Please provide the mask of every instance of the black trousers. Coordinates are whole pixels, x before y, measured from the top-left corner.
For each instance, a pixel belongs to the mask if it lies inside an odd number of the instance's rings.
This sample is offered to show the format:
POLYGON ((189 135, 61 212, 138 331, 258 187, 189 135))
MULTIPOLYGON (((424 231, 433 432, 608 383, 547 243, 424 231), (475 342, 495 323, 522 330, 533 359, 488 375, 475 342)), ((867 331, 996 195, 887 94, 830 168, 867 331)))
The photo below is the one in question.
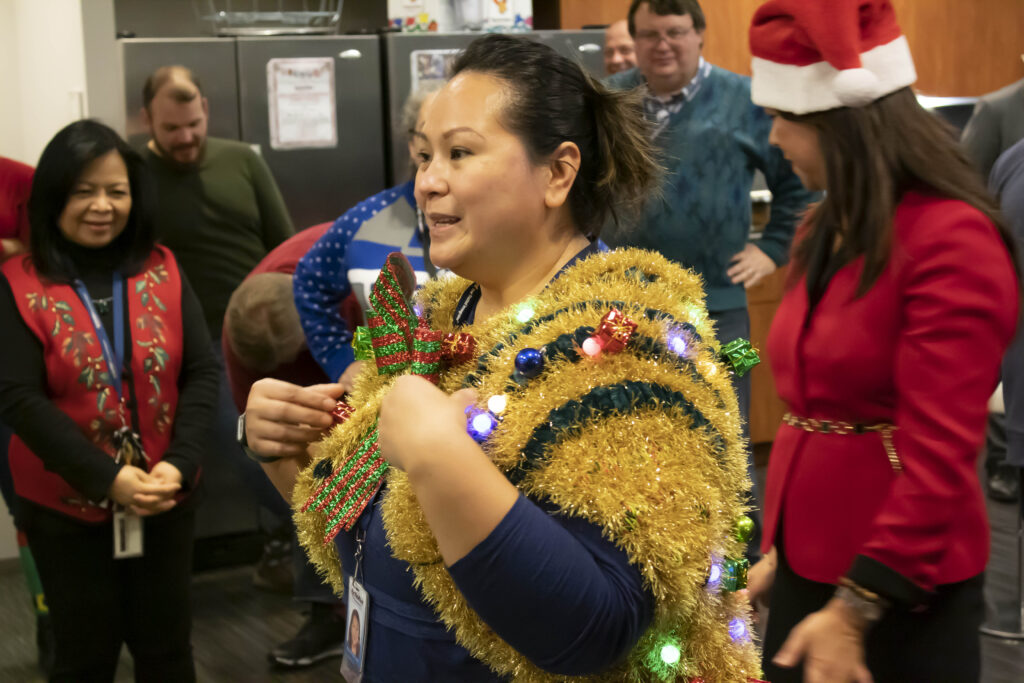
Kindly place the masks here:
MULTIPOLYGON (((865 644, 867 665, 876 683, 976 683, 980 676, 980 639, 978 630, 984 618, 983 573, 968 580, 938 587, 926 610, 917 613, 894 607, 868 632, 865 644)), ((792 629, 805 617, 823 607, 833 595, 836 586, 811 581, 795 574, 779 551, 779 562, 771 599, 763 649, 764 679, 775 683, 802 683, 803 668, 784 669, 771 664, 771 660, 782 646, 792 629)))
POLYGON ((180 508, 144 520, 144 556, 137 558, 114 560, 112 523, 87 526, 21 499, 22 522, 43 584, 54 630, 56 660, 50 682, 106 683, 113 682, 122 643, 126 643, 134 659, 135 680, 140 683, 196 681, 190 640, 191 620, 190 591, 194 518, 194 506, 187 500, 180 508))

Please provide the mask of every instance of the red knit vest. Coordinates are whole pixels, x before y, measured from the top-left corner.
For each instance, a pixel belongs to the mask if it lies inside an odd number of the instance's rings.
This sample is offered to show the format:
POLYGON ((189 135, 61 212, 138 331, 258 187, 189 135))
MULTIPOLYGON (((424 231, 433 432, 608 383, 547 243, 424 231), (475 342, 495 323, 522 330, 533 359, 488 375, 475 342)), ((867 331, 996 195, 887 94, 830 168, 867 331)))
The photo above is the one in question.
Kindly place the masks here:
MULTIPOLYGON (((7 261, 2 268, 24 321, 42 344, 49 400, 76 423, 87 438, 111 457, 116 454, 111 437, 129 417, 114 388, 97 334, 87 310, 72 286, 40 280, 27 255, 7 261)), ((160 460, 171 441, 183 347, 181 308, 181 281, 176 261, 169 250, 157 245, 138 274, 125 281, 130 325, 125 337, 131 344, 132 392, 136 398, 139 423, 134 426, 141 439, 150 467, 160 460)), ((9 452, 10 465, 17 494, 35 503, 87 522, 104 522, 112 516, 108 508, 88 500, 59 476, 44 467, 45 457, 34 455, 16 435, 11 441, 9 452)))

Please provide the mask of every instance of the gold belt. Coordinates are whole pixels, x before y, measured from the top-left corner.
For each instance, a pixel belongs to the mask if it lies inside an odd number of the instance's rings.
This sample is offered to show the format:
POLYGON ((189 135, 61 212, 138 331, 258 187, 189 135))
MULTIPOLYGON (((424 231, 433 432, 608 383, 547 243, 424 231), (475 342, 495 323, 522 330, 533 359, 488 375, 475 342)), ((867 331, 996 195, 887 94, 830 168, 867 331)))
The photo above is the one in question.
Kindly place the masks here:
POLYGON ((784 424, 811 432, 842 435, 861 434, 872 432, 880 433, 887 456, 894 471, 898 473, 903 469, 895 448, 892 436, 893 432, 897 427, 888 423, 880 423, 871 425, 833 420, 824 420, 798 417, 788 412, 782 418, 784 424))

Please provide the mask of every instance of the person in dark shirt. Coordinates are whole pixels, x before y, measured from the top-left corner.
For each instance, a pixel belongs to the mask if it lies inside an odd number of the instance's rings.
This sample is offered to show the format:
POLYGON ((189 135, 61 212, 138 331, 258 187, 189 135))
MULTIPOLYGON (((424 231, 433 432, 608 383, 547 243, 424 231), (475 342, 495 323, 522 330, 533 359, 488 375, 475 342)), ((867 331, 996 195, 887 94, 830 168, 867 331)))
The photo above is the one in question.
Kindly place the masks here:
POLYGON ((173 252, 190 279, 202 303, 211 339, 219 339, 224 311, 231 293, 269 251, 295 233, 282 197, 266 163, 247 143, 207 136, 209 109, 197 77, 184 67, 170 66, 158 69, 147 80, 143 89, 143 118, 152 136, 143 155, 154 176, 158 209, 155 218, 158 239, 173 252))
MULTIPOLYGON (((1014 468, 1013 472, 1019 485, 1024 471, 1024 399, 1024 322, 1018 321, 1017 334, 1006 353, 1002 365, 1003 391, 1005 406, 1006 446, 1007 463, 1014 468)), ((1019 259, 1024 252, 1024 140, 1021 140, 1000 155, 993 167, 988 186, 990 191, 999 198, 1002 212, 1016 241, 1019 259)))
MULTIPOLYGON (((154 71, 144 83, 142 118, 152 136, 142 154, 154 178, 157 207, 154 219, 158 240, 171 249, 192 284, 201 303, 214 354, 223 367, 220 338, 228 298, 267 253, 295 233, 283 199, 266 163, 250 146, 242 142, 211 137, 206 134, 210 110, 198 77, 183 66, 165 66, 154 71)), ((237 476, 266 513, 259 518, 269 539, 253 580, 258 587, 286 591, 292 580, 280 569, 287 560, 286 540, 289 526, 288 512, 257 466, 243 456, 234 439, 238 415, 232 403, 228 383, 222 370, 214 427, 208 446, 208 481, 212 489, 223 489, 237 476)))
MULTIPOLYGON (((979 98, 961 137, 961 144, 982 176, 997 193, 1001 191, 999 186, 1011 176, 1006 169, 1014 162, 1003 162, 998 177, 995 171, 997 160, 1024 137, 1024 79, 979 98)), ((1009 459, 1009 432, 1020 428, 1008 423, 1007 416, 997 411, 991 411, 988 420, 985 450, 986 490, 991 499, 1003 502, 1012 502, 1020 499, 1021 493, 1018 470, 1009 459)), ((1019 151, 1013 156, 1021 156, 1019 151)))
POLYGON ((0 355, 0 416, 14 430, 10 459, 20 517, 42 581, 55 634, 55 660, 50 680, 113 680, 122 644, 128 644, 139 680, 195 681, 190 640, 190 589, 194 511, 206 430, 216 394, 217 373, 200 305, 170 251, 155 244, 145 165, 139 155, 105 125, 81 120, 64 128, 50 142, 39 159, 29 204, 31 252, 4 262, 0 284, 0 325, 4 330, 4 353, 0 355))

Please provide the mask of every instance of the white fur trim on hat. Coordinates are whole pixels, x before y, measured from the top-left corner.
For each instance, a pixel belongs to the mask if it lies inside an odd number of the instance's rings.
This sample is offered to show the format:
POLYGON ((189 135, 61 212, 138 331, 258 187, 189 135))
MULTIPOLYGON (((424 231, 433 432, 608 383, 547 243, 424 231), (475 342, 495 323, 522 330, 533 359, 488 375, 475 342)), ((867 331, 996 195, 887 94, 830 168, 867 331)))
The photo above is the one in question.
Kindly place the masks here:
POLYGON ((881 83, 879 79, 873 72, 863 68, 839 70, 832 81, 832 89, 838 98, 844 105, 853 107, 865 105, 875 100, 880 95, 881 83))
POLYGON ((754 104, 795 114, 803 114, 848 106, 862 106, 915 82, 916 74, 906 37, 901 35, 894 40, 861 54, 862 68, 840 71, 827 62, 819 62, 805 66, 783 64, 756 57, 752 60, 751 96, 754 104))

